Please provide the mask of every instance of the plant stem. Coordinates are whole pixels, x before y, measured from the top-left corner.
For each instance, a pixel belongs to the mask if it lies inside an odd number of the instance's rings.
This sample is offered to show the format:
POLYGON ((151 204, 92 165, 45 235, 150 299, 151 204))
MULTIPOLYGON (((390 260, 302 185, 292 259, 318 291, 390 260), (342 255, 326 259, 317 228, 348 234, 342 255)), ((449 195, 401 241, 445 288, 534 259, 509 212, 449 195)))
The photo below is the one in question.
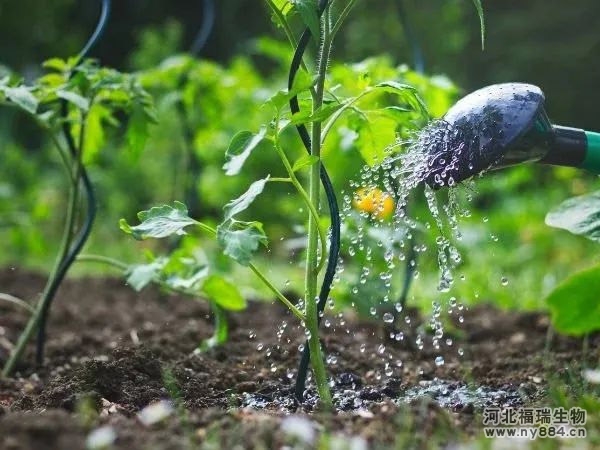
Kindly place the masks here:
POLYGON ((211 308, 214 318, 214 331, 212 336, 208 339, 202 342, 198 349, 200 351, 205 351, 225 343, 228 338, 228 328, 227 317, 224 309, 213 303, 211 303, 211 308))
MULTIPOLYGON (((318 274, 318 228, 316 222, 309 215, 305 283, 305 324, 309 334, 308 339, 311 364, 317 388, 321 402, 326 409, 332 409, 332 400, 327 378, 319 336, 319 322, 317 302, 318 274)), ((326 11, 321 22, 322 28, 322 42, 320 48, 320 57, 318 65, 317 81, 313 98, 312 113, 316 113, 323 105, 324 88, 330 50, 330 25, 329 11, 326 11)), ((310 167, 309 178, 309 186, 310 202, 317 211, 320 201, 321 141, 322 125, 319 120, 312 123, 311 154, 320 159, 310 167)))
POLYGON ((274 146, 280 157, 285 168, 289 175, 289 180, 294 186, 306 205, 312 217, 318 232, 321 245, 321 253, 318 265, 316 269, 317 275, 321 271, 327 259, 327 255, 328 251, 327 246, 327 241, 325 232, 319 222, 319 214, 309 196, 296 176, 294 170, 280 144, 278 137, 276 137, 274 141, 274 146))
POLYGON ((113 258, 108 257, 100 255, 86 254, 79 254, 76 259, 79 262, 94 262, 108 265, 118 270, 122 271, 126 271, 129 266, 125 263, 120 261, 113 258))

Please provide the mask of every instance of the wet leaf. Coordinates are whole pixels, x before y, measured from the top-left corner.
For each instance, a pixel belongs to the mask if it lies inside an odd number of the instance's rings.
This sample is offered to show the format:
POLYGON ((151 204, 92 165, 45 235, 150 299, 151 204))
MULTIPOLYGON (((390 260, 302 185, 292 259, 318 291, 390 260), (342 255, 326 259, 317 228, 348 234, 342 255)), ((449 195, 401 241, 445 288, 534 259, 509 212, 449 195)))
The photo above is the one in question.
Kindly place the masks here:
POLYGON ((600 266, 595 267, 577 273, 568 278, 555 289, 549 296, 547 301, 552 314, 552 321, 555 328, 562 333, 579 336, 595 331, 600 330, 600 266))
POLYGON ((126 233, 131 234, 135 239, 142 240, 148 238, 162 238, 174 235, 183 235, 187 233, 183 229, 189 225, 193 225, 198 222, 189 217, 187 208, 183 203, 175 201, 173 206, 165 205, 154 207, 149 210, 143 211, 137 214, 141 222, 138 226, 131 226, 123 219, 120 220, 120 228, 126 233))
POLYGON ((260 244, 267 245, 267 238, 264 232, 261 222, 240 222, 232 220, 219 225, 217 229, 217 240, 219 244, 223 249, 223 253, 230 257, 243 266, 248 266, 254 253, 256 252, 260 244))
POLYGON ((225 222, 231 220, 234 216, 247 209, 248 207, 263 190, 269 178, 268 176, 267 178, 255 181, 250 186, 246 192, 239 197, 227 203, 224 207, 225 216, 224 220, 225 222))
POLYGON ((260 131, 255 134, 248 131, 242 131, 237 133, 232 139, 226 152, 226 157, 227 161, 224 165, 223 168, 226 174, 230 176, 239 174, 246 160, 255 148, 262 142, 266 135, 266 127, 261 127, 260 131))
POLYGON ((241 294, 236 285, 230 282, 224 278, 218 275, 210 275, 205 281, 202 287, 202 292, 211 300, 224 309, 232 311, 240 311, 246 308, 247 304, 244 298, 241 294))
POLYGON ((574 234, 584 236, 593 241, 600 242, 600 191, 568 199, 547 214, 545 220, 546 224, 550 226, 567 230, 574 234))

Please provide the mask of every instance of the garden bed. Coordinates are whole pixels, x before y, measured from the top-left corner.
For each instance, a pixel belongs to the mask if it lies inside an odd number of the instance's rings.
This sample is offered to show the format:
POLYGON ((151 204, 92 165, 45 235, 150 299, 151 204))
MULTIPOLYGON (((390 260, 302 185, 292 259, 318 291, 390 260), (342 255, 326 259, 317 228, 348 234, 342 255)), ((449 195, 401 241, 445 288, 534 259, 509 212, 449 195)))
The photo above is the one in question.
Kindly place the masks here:
MULTIPOLYGON (((203 443, 218 448, 276 448, 290 440, 290 427, 310 425, 316 434, 360 436, 370 443, 396 444, 403 439, 451 439, 442 430, 454 430, 476 436, 481 426, 480 412, 483 405, 514 406, 543 402, 549 374, 560 374, 568 364, 578 366, 582 350, 581 340, 554 337, 549 354, 545 352, 549 321, 544 314, 503 312, 486 305, 463 311, 464 321, 460 324, 456 312, 451 316, 456 326, 445 335, 439 352, 426 341, 423 350, 416 349, 413 336, 420 321, 415 312, 401 342, 387 339, 381 325, 359 321, 351 317, 330 317, 331 326, 323 328, 323 340, 329 359, 328 369, 336 383, 332 391, 339 411, 333 414, 320 412, 309 394, 308 406, 296 408, 290 394, 303 335, 294 318, 278 304, 252 303, 246 312, 233 315, 230 341, 224 347, 201 354, 192 354, 195 347, 213 331, 206 304, 148 289, 138 295, 118 279, 85 278, 64 282, 51 315, 45 368, 31 367, 32 353, 27 354, 15 378, 0 381, 0 449, 84 448, 86 438, 92 429, 108 424, 116 431, 115 449, 172 449, 203 443), (136 414, 151 402, 174 397, 174 386, 178 392, 174 401, 184 407, 160 424, 144 426, 136 414), (298 414, 309 422, 290 423, 290 414, 298 414), (386 363, 394 370, 390 376, 386 375, 386 363), (437 356, 445 358, 442 365, 435 364, 437 356)), ((0 290, 29 300, 42 290, 45 279, 40 275, 16 269, 0 270, 0 290)), ((0 304, 0 363, 5 361, 9 345, 27 320, 25 312, 0 304)))

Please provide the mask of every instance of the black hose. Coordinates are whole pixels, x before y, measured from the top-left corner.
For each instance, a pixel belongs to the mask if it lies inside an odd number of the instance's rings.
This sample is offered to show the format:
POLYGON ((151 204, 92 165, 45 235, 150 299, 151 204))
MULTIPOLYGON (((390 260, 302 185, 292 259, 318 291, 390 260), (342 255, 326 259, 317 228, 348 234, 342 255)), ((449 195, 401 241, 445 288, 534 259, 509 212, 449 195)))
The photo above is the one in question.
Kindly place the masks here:
MULTIPOLYGON (((60 264, 56 275, 48 291, 48 300, 41 312, 38 328, 36 351, 36 361, 39 366, 43 363, 46 337, 47 320, 54 297, 66 274, 89 237, 96 214, 97 206, 92 184, 85 168, 82 163, 80 177, 86 195, 87 213, 80 231, 60 264)), ((111 0, 102 0, 102 7, 98 24, 94 32, 78 56, 78 63, 86 57, 101 37, 106 27, 110 12, 111 0)), ((71 134, 70 126, 66 120, 68 115, 68 103, 62 99, 61 106, 61 113, 65 121, 62 127, 63 133, 72 158, 78 158, 76 145, 71 134)))
MULTIPOLYGON (((331 227, 329 255, 317 306, 318 314, 318 323, 320 323, 323 312, 325 308, 335 274, 340 248, 340 230, 341 226, 338 203, 331 180, 325 168, 321 164, 320 177, 326 196, 330 213, 331 227)), ((300 67, 303 57, 311 38, 310 28, 306 27, 297 45, 290 68, 288 84, 288 88, 292 90, 295 77, 300 67)), ((296 379, 295 392, 296 398, 299 402, 303 401, 305 387, 310 361, 310 349, 306 342, 301 358, 296 379)), ((311 151, 311 140, 307 128, 301 124, 296 127, 304 146, 309 154, 311 151)), ((290 99, 291 114, 297 114, 300 110, 297 95, 290 99)), ((320 17, 328 6, 328 0, 320 0, 318 13, 320 17)))
POLYGON ((214 0, 203 0, 202 9, 203 13, 201 26, 190 48, 190 53, 197 56, 205 46, 212 32, 214 26, 216 15, 214 0))

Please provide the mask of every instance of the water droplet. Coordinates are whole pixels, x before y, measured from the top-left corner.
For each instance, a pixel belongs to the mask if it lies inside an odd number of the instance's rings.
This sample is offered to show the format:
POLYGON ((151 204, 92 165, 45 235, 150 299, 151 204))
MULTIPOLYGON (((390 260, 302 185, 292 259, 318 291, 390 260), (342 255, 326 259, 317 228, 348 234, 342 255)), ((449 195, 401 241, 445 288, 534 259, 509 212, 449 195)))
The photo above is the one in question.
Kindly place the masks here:
POLYGON ((392 323, 394 320, 394 315, 388 312, 383 315, 383 321, 386 323, 392 323))
POLYGON ((435 359, 435 363, 437 366, 441 366, 445 364, 445 361, 443 357, 441 356, 437 356, 435 359))

